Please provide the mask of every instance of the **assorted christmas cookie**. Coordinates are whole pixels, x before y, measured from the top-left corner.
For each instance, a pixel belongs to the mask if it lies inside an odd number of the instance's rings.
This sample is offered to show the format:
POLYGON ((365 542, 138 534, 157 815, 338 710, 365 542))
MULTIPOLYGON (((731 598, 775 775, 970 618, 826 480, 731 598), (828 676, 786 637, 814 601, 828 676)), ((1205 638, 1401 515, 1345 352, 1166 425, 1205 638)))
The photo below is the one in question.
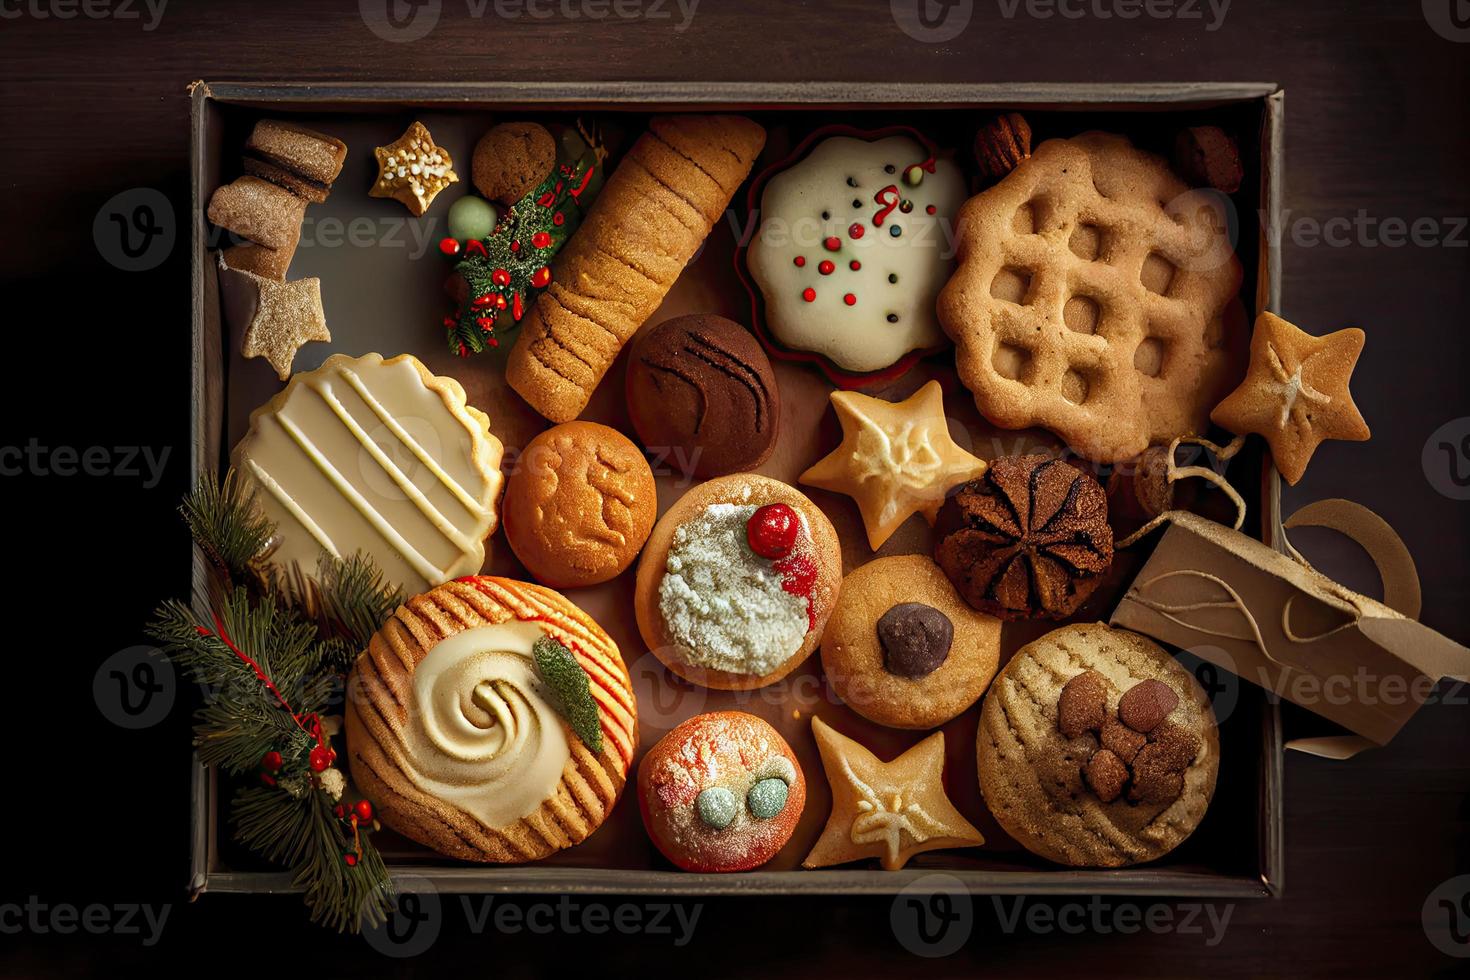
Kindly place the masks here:
POLYGON ((609 179, 580 230, 551 266, 551 285, 540 295, 512 349, 506 369, 507 382, 533 407, 551 421, 564 422, 579 416, 626 341, 653 315, 676 280, 700 248, 750 170, 765 141, 765 130, 747 118, 735 116, 684 115, 655 117, 609 179))
POLYGON ((604 582, 620 574, 632 564, 653 526, 657 510, 656 488, 650 466, 636 445, 615 429, 591 422, 577 421, 554 427, 538 435, 520 453, 508 479, 502 509, 506 537, 517 557, 539 581, 557 588, 586 586, 604 582))
POLYGON ((1213 795, 1219 764, 1219 736, 1210 703, 1192 675, 1155 643, 1137 634, 1095 623, 1062 627, 1023 647, 1013 656, 984 701, 976 752, 980 785, 991 813, 1009 834, 1034 854, 1062 864, 1090 867, 1115 867, 1159 859, 1187 838, 1199 824, 1213 795))
POLYGON ((935 298, 953 269, 952 221, 967 193, 958 167, 911 135, 892 135, 872 140, 837 135, 821 140, 802 160, 768 180, 759 203, 761 223, 745 259, 763 297, 766 328, 777 343, 790 351, 820 355, 843 372, 864 373, 886 370, 911 352, 937 349, 947 342, 935 316, 935 298))
POLYGON ((971 607, 1006 620, 1029 618, 1062 619, 1074 613, 1098 585, 1113 559, 1113 534, 1108 521, 1106 492, 1092 475, 1062 459, 1044 455, 995 458, 983 478, 966 483, 942 505, 936 525, 935 560, 971 607))
POLYGON ((792 671, 815 649, 836 600, 842 576, 840 544, 830 521, 810 500, 789 485, 747 472, 710 480, 687 493, 666 512, 655 527, 644 550, 636 578, 635 607, 640 632, 646 644, 671 671, 692 682, 716 689, 741 690, 768 685, 792 671))
POLYGON ((307 342, 330 342, 331 336, 326 324, 320 294, 320 279, 310 278, 287 283, 229 267, 226 252, 220 255, 218 274, 222 306, 226 322, 243 333, 241 352, 245 358, 264 357, 282 381, 288 380, 297 350, 307 342))
POLYGON ((697 872, 730 872, 750 870, 770 861, 790 839, 805 806, 806 782, 794 752, 778 732, 764 720, 743 712, 724 711, 699 715, 680 724, 661 739, 639 762, 638 793, 644 825, 653 842, 667 859, 682 869, 697 872))
POLYGON ((397 141, 374 149, 380 171, 369 192, 369 197, 394 199, 400 202, 415 216, 422 216, 438 194, 445 188, 459 179, 453 168, 453 160, 447 151, 436 145, 429 131, 421 122, 414 121, 397 141))
POLYGON ((973 706, 989 685, 999 664, 1001 621, 968 607, 936 564, 923 554, 878 558, 845 576, 838 601, 821 640, 821 657, 826 679, 843 701, 866 718, 894 728, 931 729, 941 725, 973 706))
POLYGON ((943 790, 944 734, 938 731, 890 762, 883 762, 862 745, 838 732, 814 715, 812 726, 832 794, 832 810, 821 837, 803 862, 803 867, 818 868, 876 857, 886 871, 899 871, 914 855, 931 850, 983 845, 984 838, 951 803, 943 790))
POLYGON ((471 577, 444 584, 403 604, 373 637, 349 677, 346 716, 347 747, 354 783, 376 802, 382 822, 406 836, 453 858, 481 862, 512 863, 536 860, 582 841, 604 821, 624 787, 637 742, 637 710, 619 648, 595 622, 562 595, 542 587, 493 577, 471 577))
POLYGON ((262 120, 255 125, 245 145, 243 165, 245 172, 280 185, 294 194, 312 203, 321 203, 327 200, 333 184, 339 175, 346 157, 347 147, 340 139, 288 122, 277 120, 262 120))
POLYGON ((314 371, 293 376, 286 388, 251 415, 249 431, 233 451, 234 469, 255 488, 262 512, 277 528, 270 559, 282 569, 294 565, 311 575, 323 553, 344 558, 363 551, 390 581, 413 592, 480 569, 486 557, 486 540, 497 525, 497 504, 501 488, 501 443, 490 431, 488 417, 466 404, 464 390, 454 379, 434 376, 410 354, 385 360, 377 353, 355 358, 338 353, 314 371))
POLYGON ((1237 434, 1255 433, 1267 438, 1275 465, 1290 485, 1298 482, 1317 447, 1328 438, 1363 442, 1371 433, 1352 399, 1348 382, 1364 346, 1365 334, 1360 328, 1348 328, 1316 338, 1268 311, 1258 316, 1251 340, 1251 358, 1247 376, 1211 413, 1211 420, 1237 434))
POLYGON ((449 236, 440 241, 440 251, 456 263, 445 287, 457 305, 454 313, 444 318, 450 349, 462 356, 498 347, 501 339, 516 327, 552 278, 551 262, 579 225, 599 189, 606 150, 578 130, 568 128, 559 144, 545 128, 533 123, 505 123, 492 128, 476 146, 474 184, 484 197, 467 195, 454 202, 448 213, 449 236))
POLYGON ((638 333, 630 353, 626 383, 629 416, 641 440, 649 450, 701 479, 754 469, 770 456, 779 430, 780 402, 775 377, 765 352, 750 331, 730 320, 713 314, 693 314, 668 320, 638 333))
POLYGON ((949 488, 983 474, 988 464, 960 448, 950 436, 939 381, 930 381, 907 399, 896 403, 850 391, 834 391, 830 398, 843 430, 842 444, 800 476, 799 482, 852 496, 859 505, 871 548, 877 550, 909 516, 919 512, 932 525, 949 488))

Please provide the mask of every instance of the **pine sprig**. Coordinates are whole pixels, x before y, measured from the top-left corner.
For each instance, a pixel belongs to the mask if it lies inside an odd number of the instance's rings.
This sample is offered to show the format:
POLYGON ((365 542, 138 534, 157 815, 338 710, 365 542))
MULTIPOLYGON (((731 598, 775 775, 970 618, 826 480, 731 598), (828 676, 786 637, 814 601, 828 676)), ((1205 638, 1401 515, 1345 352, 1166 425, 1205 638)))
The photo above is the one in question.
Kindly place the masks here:
MULTIPOLYGON (((366 648, 372 636, 404 601, 403 589, 388 582, 372 560, 360 552, 343 559, 324 554, 319 563, 316 581, 320 608, 331 629, 346 642, 353 658, 366 648)), ((339 666, 344 671, 351 666, 351 659, 339 666)))
POLYGON ((393 895, 392 881, 380 854, 367 838, 368 830, 359 826, 356 840, 351 834, 350 826, 334 816, 333 805, 324 793, 312 793, 307 803, 310 846, 304 849, 304 856, 294 867, 293 884, 303 888, 313 922, 321 923, 340 932, 379 925, 386 919, 393 895), (351 850, 356 854, 355 863, 349 864, 342 857, 351 850))
POLYGON ((204 472, 195 488, 184 498, 179 509, 194 539, 211 563, 232 582, 245 581, 251 564, 266 550, 276 526, 257 509, 253 493, 231 468, 221 482, 212 471, 204 472))

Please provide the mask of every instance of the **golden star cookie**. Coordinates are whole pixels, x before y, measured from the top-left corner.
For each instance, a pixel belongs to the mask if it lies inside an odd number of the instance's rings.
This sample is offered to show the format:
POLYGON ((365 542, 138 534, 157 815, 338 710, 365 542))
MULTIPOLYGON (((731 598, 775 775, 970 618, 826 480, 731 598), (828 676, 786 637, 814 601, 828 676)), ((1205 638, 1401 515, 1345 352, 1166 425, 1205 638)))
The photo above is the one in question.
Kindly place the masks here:
POLYGON ((229 301, 228 305, 246 323, 241 351, 244 358, 265 357, 283 382, 289 378, 295 355, 301 346, 311 341, 330 342, 331 336, 325 321, 320 292, 320 279, 308 278, 290 282, 280 281, 228 266, 222 257, 220 261, 220 280, 222 289, 229 301))
POLYGON ((414 121, 399 139, 374 150, 380 172, 368 194, 372 197, 400 200, 414 216, 422 216, 439 192, 458 180, 450 153, 435 144, 429 131, 422 123, 414 121))
POLYGON ((1297 484, 1318 444, 1329 439, 1365 441, 1371 432, 1352 400, 1348 382, 1364 345, 1365 335, 1361 329, 1349 328, 1316 338, 1270 312, 1264 312, 1257 318, 1251 343, 1251 360, 1245 380, 1212 411, 1211 420, 1232 432, 1259 434, 1268 441, 1276 466, 1289 484, 1297 484))
POLYGON ((944 735, 938 731, 891 762, 882 762, 862 745, 842 735, 814 716, 813 730, 833 796, 833 808, 820 839, 802 863, 805 868, 817 868, 877 857, 885 870, 897 871, 918 852, 946 848, 983 845, 983 837, 955 808, 943 791, 944 735))
POLYGON ((850 391, 834 391, 830 397, 843 429, 843 440, 835 450, 799 476, 801 483, 849 495, 858 502, 872 550, 877 550, 910 515, 920 512, 932 526, 947 489, 983 474, 988 464, 958 447, 950 436, 944 412, 941 385, 932 380, 907 399, 896 403, 850 391))

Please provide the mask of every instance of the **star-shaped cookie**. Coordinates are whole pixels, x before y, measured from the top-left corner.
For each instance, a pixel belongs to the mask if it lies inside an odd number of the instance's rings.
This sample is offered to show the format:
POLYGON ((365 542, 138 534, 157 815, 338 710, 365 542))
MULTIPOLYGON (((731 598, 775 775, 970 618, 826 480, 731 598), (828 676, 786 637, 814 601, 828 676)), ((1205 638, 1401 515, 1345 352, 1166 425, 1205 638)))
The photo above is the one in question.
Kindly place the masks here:
POLYGON ((301 346, 310 341, 330 342, 331 336, 325 321, 318 277, 287 282, 266 278, 248 271, 230 268, 221 254, 219 262, 221 290, 225 313, 232 324, 244 323, 241 353, 246 358, 265 357, 283 382, 289 378, 294 357, 301 346))
POLYGON ((913 855, 930 850, 981 845, 984 837, 952 805, 943 791, 944 735, 938 731, 891 762, 883 763, 862 745, 842 735, 814 716, 812 726, 832 793, 833 807, 821 837, 803 862, 804 867, 817 868, 877 857, 885 870, 900 870, 913 855))
POLYGON ((830 397, 843 431, 842 444, 800 476, 801 483, 849 495, 858 503, 872 550, 877 550, 911 514, 921 513, 932 526, 949 488, 983 474, 988 464, 960 448, 951 438, 945 417, 941 384, 931 380, 907 399, 896 403, 850 391, 834 391, 830 397))
POLYGON ((374 151, 379 167, 379 173, 369 193, 371 197, 400 200, 414 216, 422 216, 439 192, 458 180, 450 153, 436 145, 429 131, 422 123, 414 121, 399 139, 374 151))
POLYGON ((1364 441, 1371 433, 1350 395, 1349 380, 1365 342, 1364 331, 1353 327, 1315 338, 1274 314, 1265 311, 1257 318, 1252 336, 1250 363, 1245 380, 1212 411, 1211 420, 1235 434, 1257 433, 1268 441, 1276 466, 1289 484, 1297 484, 1317 446, 1326 439, 1364 441))

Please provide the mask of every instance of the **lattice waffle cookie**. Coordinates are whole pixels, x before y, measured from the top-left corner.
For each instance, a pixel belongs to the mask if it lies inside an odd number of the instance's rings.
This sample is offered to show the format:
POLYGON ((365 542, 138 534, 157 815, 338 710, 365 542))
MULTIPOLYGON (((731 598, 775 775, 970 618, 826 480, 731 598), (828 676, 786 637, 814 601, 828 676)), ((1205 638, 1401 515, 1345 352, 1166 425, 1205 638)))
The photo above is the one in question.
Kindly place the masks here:
POLYGON ((1090 132, 1074 139, 1047 141, 1001 183, 966 202, 958 221, 959 266, 937 300, 941 324, 957 345, 957 367, 983 415, 1005 428, 1044 426, 1082 455, 1097 462, 1117 462, 1183 434, 1205 432, 1209 411, 1238 379, 1246 322, 1238 294, 1242 271, 1229 239, 1221 199, 1212 192, 1191 191, 1159 158, 1134 148, 1124 137, 1090 132))

